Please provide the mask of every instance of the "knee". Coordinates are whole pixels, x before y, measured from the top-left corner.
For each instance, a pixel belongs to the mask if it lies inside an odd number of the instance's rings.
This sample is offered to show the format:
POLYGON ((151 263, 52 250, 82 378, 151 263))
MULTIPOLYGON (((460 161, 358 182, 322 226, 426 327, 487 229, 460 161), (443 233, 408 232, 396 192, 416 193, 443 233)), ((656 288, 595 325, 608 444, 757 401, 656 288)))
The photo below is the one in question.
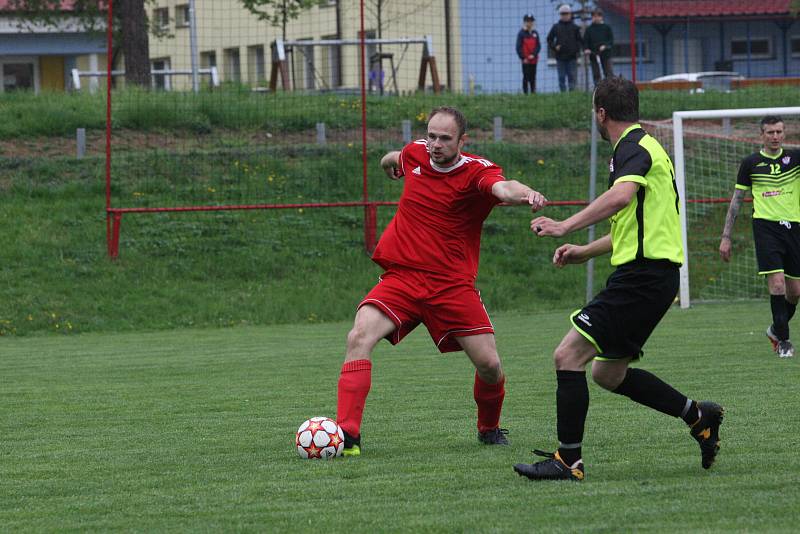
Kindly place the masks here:
POLYGON ((625 374, 627 371, 627 367, 621 367, 604 365, 600 365, 596 362, 592 367, 592 380, 600 387, 609 391, 613 391, 619 387, 619 386, 625 378, 625 374))
POLYGON ((494 384, 500 381, 503 375, 501 363, 498 356, 495 353, 494 357, 488 359, 476 365, 476 371, 483 381, 490 384, 494 384))
POLYGON ((773 295, 785 295, 786 293, 786 288, 784 284, 782 283, 773 283, 770 287, 770 294, 773 295))
POLYGON ((348 351, 360 349, 370 348, 369 334, 366 328, 360 325, 356 324, 350 331, 347 336, 347 347, 348 351))
POLYGON ((554 350, 553 357, 556 370, 571 370, 572 352, 562 343, 554 350))
POLYGON ((597 366, 592 366, 592 377, 595 383, 604 389, 610 391, 614 391, 620 385, 624 378, 625 374, 612 373, 606 369, 602 369, 597 366))

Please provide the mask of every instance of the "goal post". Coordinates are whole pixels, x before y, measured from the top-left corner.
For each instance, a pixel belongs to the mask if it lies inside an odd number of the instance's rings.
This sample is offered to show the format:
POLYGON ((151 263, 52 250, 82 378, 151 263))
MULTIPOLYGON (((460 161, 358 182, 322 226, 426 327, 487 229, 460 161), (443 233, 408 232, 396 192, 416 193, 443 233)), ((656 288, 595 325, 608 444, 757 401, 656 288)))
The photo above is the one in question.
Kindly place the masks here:
POLYGON ((800 107, 759 108, 682 111, 674 112, 671 121, 649 123, 655 135, 666 145, 672 145, 676 184, 679 193, 682 234, 684 245, 684 262, 680 271, 680 307, 688 308, 693 298, 716 300, 757 296, 763 287, 756 277, 750 230, 739 221, 736 232, 739 242, 730 265, 722 266, 716 250, 741 159, 759 148, 759 119, 770 114, 783 117, 788 128, 784 147, 793 148, 800 146, 800 107), (690 269, 697 269, 699 277, 690 277, 690 269))

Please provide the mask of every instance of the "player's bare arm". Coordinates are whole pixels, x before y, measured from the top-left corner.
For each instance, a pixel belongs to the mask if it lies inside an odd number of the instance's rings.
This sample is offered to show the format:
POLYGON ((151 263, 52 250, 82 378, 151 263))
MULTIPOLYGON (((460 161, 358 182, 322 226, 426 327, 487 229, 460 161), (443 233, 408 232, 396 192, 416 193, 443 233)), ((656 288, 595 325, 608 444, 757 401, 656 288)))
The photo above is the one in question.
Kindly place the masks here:
POLYGON ((745 195, 745 191, 741 189, 735 189, 734 193, 729 206, 721 238, 719 249, 720 256, 723 261, 728 262, 731 256, 731 237, 735 221, 739 213, 740 207, 745 195))
POLYGON ((515 180, 508 180, 495 183, 492 187, 492 194, 497 198, 503 202, 516 205, 521 204, 527 204, 531 206, 531 210, 535 212, 542 208, 546 204, 547 200, 542 194, 523 184, 515 180))
POLYGON ((554 253, 553 262, 557 267, 561 268, 569 264, 578 264, 583 263, 592 258, 601 255, 611 252, 612 248, 612 242, 610 234, 607 235, 588 244, 584 245, 565 244, 559 247, 554 253))
POLYGON ((537 217, 531 221, 531 230, 538 236, 560 237, 567 234, 587 227, 610 217, 628 205, 638 190, 639 184, 632 182, 619 182, 612 187, 588 206, 576 214, 563 221, 559 221, 546 217, 537 217))
POLYGON ((400 151, 391 151, 383 156, 380 163, 389 178, 395 180, 403 176, 399 172, 399 163, 400 151))

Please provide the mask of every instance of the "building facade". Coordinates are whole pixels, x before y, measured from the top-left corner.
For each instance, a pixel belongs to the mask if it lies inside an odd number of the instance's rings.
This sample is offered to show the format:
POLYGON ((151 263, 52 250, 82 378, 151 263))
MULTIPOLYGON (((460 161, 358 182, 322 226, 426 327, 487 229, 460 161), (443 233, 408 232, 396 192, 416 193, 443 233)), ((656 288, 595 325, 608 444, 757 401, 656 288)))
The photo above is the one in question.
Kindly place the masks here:
MULTIPOLYGON (((8 0, 0 0, 0 77, 2 81, 0 92, 19 90, 31 90, 37 93, 44 91, 63 91, 71 86, 71 69, 76 68, 83 70, 105 70, 106 52, 106 38, 103 32, 88 33, 76 18, 70 15, 70 7, 64 2, 62 19, 55 25, 31 24, 11 9, 8 0)), ((92 83, 97 83, 96 77, 92 83)))
MULTIPOLYGON (((199 66, 203 69, 216 68, 222 83, 237 83, 264 88, 268 87, 274 61, 272 44, 278 39, 284 39, 283 28, 270 25, 245 9, 239 0, 194 0, 199 66)), ((460 77, 460 63, 447 60, 447 53, 458 58, 459 34, 450 28, 447 21, 458 17, 458 0, 408 0, 404 2, 365 0, 365 32, 367 38, 391 39, 428 37, 442 84, 460 77), (444 16, 449 9, 452 17, 444 16)), ((288 45, 286 51, 290 90, 333 91, 355 90, 360 84, 359 47, 353 44, 308 46, 288 45)), ((180 71, 191 69, 191 55, 189 5, 188 0, 159 0, 149 14, 165 36, 149 40, 153 69, 180 71)), ((331 0, 303 12, 295 19, 286 22, 285 41, 345 40, 352 43, 359 39, 360 23, 360 2, 356 0, 331 0)), ((411 44, 368 45, 366 52, 368 85, 373 92, 404 92, 416 89, 424 45, 420 42, 411 44)), ((154 85, 164 88, 186 88, 190 82, 186 75, 155 76, 154 85)), ((209 74, 205 74, 202 79, 207 83, 209 74)))

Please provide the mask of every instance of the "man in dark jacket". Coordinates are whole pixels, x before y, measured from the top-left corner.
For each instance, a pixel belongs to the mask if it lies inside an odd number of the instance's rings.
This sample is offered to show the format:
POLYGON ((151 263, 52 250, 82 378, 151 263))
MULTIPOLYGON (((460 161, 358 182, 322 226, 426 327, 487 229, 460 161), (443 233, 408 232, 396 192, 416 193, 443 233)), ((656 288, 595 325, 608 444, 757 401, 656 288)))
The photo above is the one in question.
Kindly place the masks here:
POLYGON ((530 94, 535 93, 536 87, 536 72, 541 45, 540 38, 538 32, 534 29, 535 17, 531 14, 525 14, 523 18, 523 28, 518 32, 516 43, 516 51, 518 56, 522 62, 523 82, 523 92, 527 94, 530 88, 530 94))
POLYGON ((603 12, 600 8, 596 8, 592 13, 592 24, 586 29, 584 37, 584 51, 589 57, 594 82, 595 86, 601 80, 600 69, 598 63, 598 59, 602 67, 604 78, 613 77, 612 61, 613 33, 611 27, 604 23, 604 16, 603 12))
POLYGON ((583 41, 578 26, 572 22, 572 11, 569 5, 563 3, 558 10, 560 17, 559 22, 553 25, 547 37, 548 46, 554 51, 557 64, 559 87, 562 92, 568 89, 571 91, 576 89, 577 77, 577 62, 576 58, 583 48, 583 41), (570 85, 567 87, 567 80, 570 85))

